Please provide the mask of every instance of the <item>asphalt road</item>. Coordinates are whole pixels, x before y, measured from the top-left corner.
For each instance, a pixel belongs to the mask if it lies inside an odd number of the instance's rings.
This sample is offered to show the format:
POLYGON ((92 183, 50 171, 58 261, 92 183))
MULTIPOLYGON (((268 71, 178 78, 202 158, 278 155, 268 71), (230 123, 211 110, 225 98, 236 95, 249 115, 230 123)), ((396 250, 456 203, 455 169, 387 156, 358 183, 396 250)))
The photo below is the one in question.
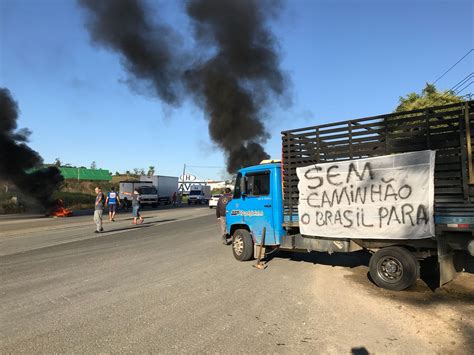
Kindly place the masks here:
POLYGON ((270 260, 266 269, 261 271, 251 267, 251 262, 242 263, 234 260, 231 248, 220 244, 213 212, 206 208, 183 208, 146 212, 145 224, 132 227, 129 215, 119 215, 117 222, 104 224, 105 233, 96 236, 90 216, 61 219, 28 218, 24 219, 0 219, 0 353, 65 353, 157 352, 176 353, 186 352, 251 353, 412 353, 472 353, 474 346, 474 275, 463 274, 445 288, 433 291, 421 280, 409 290, 397 293, 376 288, 367 278, 367 256, 362 253, 329 256, 324 254, 282 254, 270 260))

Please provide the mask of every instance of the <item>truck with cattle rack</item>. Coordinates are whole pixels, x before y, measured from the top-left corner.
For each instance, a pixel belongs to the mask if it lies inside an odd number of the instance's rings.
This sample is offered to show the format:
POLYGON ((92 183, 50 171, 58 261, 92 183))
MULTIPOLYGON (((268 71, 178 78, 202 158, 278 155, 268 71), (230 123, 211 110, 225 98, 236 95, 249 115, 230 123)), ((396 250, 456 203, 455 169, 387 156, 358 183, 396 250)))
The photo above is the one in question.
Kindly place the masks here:
POLYGON ((227 231, 232 237, 233 255, 241 262, 255 257, 259 244, 267 254, 277 250, 297 251, 346 252, 363 249, 370 252, 369 272, 372 279, 378 286, 393 290, 403 290, 412 285, 420 275, 420 262, 426 259, 435 260, 431 265, 439 273, 441 286, 453 279, 458 271, 472 269, 474 257, 474 164, 473 160, 474 100, 460 103, 325 124, 282 132, 282 159, 238 170, 233 200, 227 205, 227 231))

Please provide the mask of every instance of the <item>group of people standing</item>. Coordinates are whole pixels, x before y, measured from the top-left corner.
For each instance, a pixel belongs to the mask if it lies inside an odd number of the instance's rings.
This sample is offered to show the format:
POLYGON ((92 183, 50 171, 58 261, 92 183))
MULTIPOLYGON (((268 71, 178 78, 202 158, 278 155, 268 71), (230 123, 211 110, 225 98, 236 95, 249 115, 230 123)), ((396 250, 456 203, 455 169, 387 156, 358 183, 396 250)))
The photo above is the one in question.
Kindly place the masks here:
MULTIPOLYGON (((119 194, 116 192, 114 187, 112 187, 110 192, 108 192, 106 196, 102 191, 101 187, 97 186, 95 189, 96 196, 95 200, 94 213, 94 220, 96 227, 95 233, 99 233, 103 232, 102 220, 103 218, 103 212, 106 206, 108 206, 109 216, 109 222, 115 222, 115 216, 117 208, 120 204, 119 194)), ((131 196, 132 206, 133 224, 143 223, 144 219, 140 214, 140 197, 138 191, 134 189, 134 193, 130 193, 124 192, 124 194, 131 196)))
MULTIPOLYGON (((115 216, 117 208, 121 203, 119 195, 112 186, 110 193, 109 191, 106 196, 102 191, 101 187, 97 186, 95 189, 96 196, 95 200, 94 217, 94 221, 96 225, 95 233, 99 233, 103 232, 102 220, 103 218, 103 212, 106 206, 108 206, 109 220, 111 222, 115 222, 115 216)), ((232 198, 231 192, 230 188, 226 188, 223 195, 219 199, 216 208, 216 215, 222 238, 222 242, 227 245, 229 243, 226 231, 226 207, 228 203, 232 198)), ((123 194, 131 196, 132 206, 132 212, 133 220, 132 224, 139 224, 143 223, 144 219, 140 214, 140 196, 138 191, 135 189, 133 193, 123 192, 123 194)))

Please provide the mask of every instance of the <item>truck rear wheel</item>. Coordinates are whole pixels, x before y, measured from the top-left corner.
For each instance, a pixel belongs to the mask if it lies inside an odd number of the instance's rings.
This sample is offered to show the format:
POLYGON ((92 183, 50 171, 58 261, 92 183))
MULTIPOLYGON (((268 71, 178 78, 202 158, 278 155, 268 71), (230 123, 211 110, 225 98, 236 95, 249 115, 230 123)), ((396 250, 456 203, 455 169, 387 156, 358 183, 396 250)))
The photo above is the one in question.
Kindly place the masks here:
POLYGON ((377 251, 371 258, 369 264, 369 271, 373 281, 380 287, 391 290, 400 291, 405 289, 414 284, 419 277, 420 273, 420 268, 419 263, 413 253, 406 249, 401 247, 387 247, 377 251))
POLYGON ((253 255, 253 242, 252 238, 250 234, 247 230, 243 229, 239 229, 234 232, 233 236, 232 245, 233 254, 236 259, 240 261, 247 261, 252 259, 253 255))

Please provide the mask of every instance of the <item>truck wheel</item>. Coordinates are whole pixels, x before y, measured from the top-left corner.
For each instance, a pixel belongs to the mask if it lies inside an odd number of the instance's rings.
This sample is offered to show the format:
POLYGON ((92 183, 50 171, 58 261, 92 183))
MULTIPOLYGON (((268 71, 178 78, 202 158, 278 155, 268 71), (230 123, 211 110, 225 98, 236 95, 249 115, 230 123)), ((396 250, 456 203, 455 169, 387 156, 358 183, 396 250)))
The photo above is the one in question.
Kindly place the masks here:
POLYGON ((247 230, 243 229, 239 229, 234 232, 233 237, 232 246, 233 254, 236 259, 240 261, 247 261, 252 259, 253 255, 253 242, 252 238, 250 234, 247 230))
POLYGON ((415 257, 409 250, 401 247, 387 247, 377 251, 371 258, 369 264, 369 271, 373 281, 380 287, 391 290, 400 291, 405 289, 414 284, 419 277, 420 273, 420 268, 418 260, 415 257))

